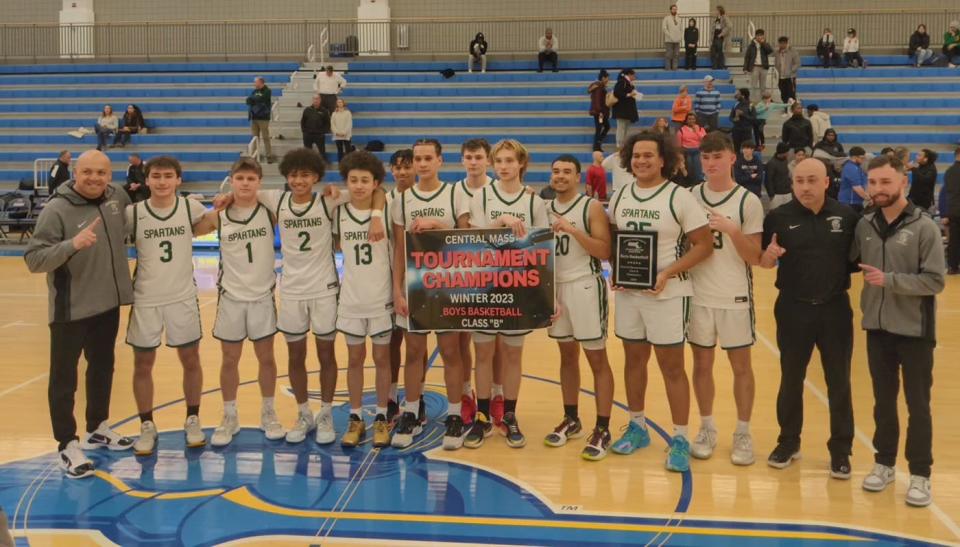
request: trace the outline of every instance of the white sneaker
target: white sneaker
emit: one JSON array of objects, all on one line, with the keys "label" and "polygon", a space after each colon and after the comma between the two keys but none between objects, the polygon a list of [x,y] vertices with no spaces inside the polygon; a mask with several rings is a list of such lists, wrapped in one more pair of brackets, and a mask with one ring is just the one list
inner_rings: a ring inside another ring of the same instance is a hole
[{"label": "white sneaker", "polygon": [[67,445],[65,449],[59,452],[59,465],[64,472],[66,477],[72,479],[84,478],[93,475],[95,470],[94,465],[84,454],[77,440],[73,440]]},{"label": "white sneaker", "polygon": [[316,425],[315,440],[317,444],[328,444],[333,443],[336,439],[336,433],[333,420],[332,413],[330,410],[321,410],[316,417]]},{"label": "white sneaker", "polygon": [[138,456],[148,456],[154,453],[157,442],[158,435],[154,422],[150,421],[143,421],[141,425],[140,435],[133,446],[134,453]]},{"label": "white sneaker", "polygon": [[239,432],[240,428],[237,415],[232,415],[224,414],[221,424],[215,430],[211,437],[211,444],[216,447],[226,446],[231,442],[233,437]]},{"label": "white sneaker", "polygon": [[910,483],[905,500],[907,504],[916,507],[926,507],[932,503],[931,483],[929,478],[916,475],[910,475]]},{"label": "white sneaker", "polygon": [[206,438],[201,426],[198,416],[192,415],[186,419],[184,426],[185,440],[187,448],[198,448],[206,445]]},{"label": "white sneaker", "polygon": [[316,429],[316,421],[314,417],[311,413],[303,414],[302,413],[298,415],[297,421],[293,427],[286,433],[286,441],[290,443],[298,443],[303,442],[307,435]]},{"label": "white sneaker", "polygon": [[134,443],[133,439],[119,434],[111,429],[107,421],[103,421],[94,432],[88,433],[80,444],[80,447],[85,450],[95,450],[101,448],[106,448],[113,451],[121,451],[131,449]]},{"label": "white sneaker", "polygon": [[731,453],[731,462],[735,465],[745,466],[752,465],[755,461],[751,434],[747,432],[745,433],[734,433],[733,438],[733,447]]},{"label": "white sneaker", "polygon": [[265,438],[269,440],[278,440],[284,438],[286,433],[278,418],[274,409],[270,408],[261,412],[261,429],[264,433]]},{"label": "white sneaker", "polygon": [[884,490],[886,486],[895,481],[895,468],[881,464],[876,463],[871,472],[863,479],[862,488],[867,491],[874,492],[879,492]]},{"label": "white sneaker", "polygon": [[706,459],[710,458],[717,444],[717,439],[718,435],[716,430],[707,428],[701,426],[696,438],[690,446],[690,454],[697,459]]}]

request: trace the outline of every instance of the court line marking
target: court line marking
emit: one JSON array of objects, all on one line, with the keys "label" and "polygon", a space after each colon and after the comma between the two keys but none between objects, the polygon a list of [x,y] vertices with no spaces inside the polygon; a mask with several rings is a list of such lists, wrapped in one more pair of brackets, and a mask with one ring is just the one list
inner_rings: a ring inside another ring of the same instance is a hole
[{"label": "court line marking", "polygon": [[[960,539],[960,526],[934,502],[927,507],[955,537]],[[811,383],[809,379],[805,379],[804,386],[825,406],[829,407],[829,402],[827,396],[817,387]],[[855,437],[872,453],[876,453],[870,438],[860,428],[855,426]],[[762,343],[779,359],[780,355],[779,349],[758,329],[756,329],[756,335],[758,340]],[[907,474],[901,471],[897,471],[897,476],[898,482],[902,485],[909,485],[909,478]]]},{"label": "court line marking", "polygon": [[50,374],[48,373],[43,373],[31,379],[25,381],[15,386],[13,386],[2,391],[0,391],[0,398],[1,398],[13,392],[48,376]]}]

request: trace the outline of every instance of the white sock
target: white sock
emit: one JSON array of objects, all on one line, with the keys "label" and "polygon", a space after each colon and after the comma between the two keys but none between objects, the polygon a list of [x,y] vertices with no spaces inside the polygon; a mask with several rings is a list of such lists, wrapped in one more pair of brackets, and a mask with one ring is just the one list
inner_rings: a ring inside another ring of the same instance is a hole
[{"label": "white sock", "polygon": [[749,426],[750,422],[748,421],[737,420],[737,424],[735,432],[738,434],[745,434],[749,433]]},{"label": "white sock", "polygon": [[308,402],[306,402],[298,405],[300,415],[307,416],[312,416],[312,412]]},{"label": "white sock", "polygon": [[678,425],[674,424],[674,436],[678,436],[686,438],[688,437],[688,425]]},{"label": "white sock", "polygon": [[274,410],[274,397],[262,397],[262,411]]},{"label": "white sock", "polygon": [[498,396],[502,397],[504,393],[502,384],[498,384],[494,383],[491,390],[491,398],[494,398]]},{"label": "white sock", "polygon": [[355,415],[356,416],[362,420],[362,408],[351,408],[351,415]]},{"label": "white sock", "polygon": [[714,417],[712,416],[701,416],[701,427],[705,429],[709,429],[715,431],[716,431],[716,426],[714,421]]},{"label": "white sock", "polygon": [[461,412],[462,402],[450,403],[448,401],[448,416],[460,416]]},{"label": "white sock", "polygon": [[391,386],[389,395],[389,399],[395,402],[399,401],[398,400],[398,384],[396,383],[392,383]]},{"label": "white sock", "polygon": [[377,416],[381,415],[385,418],[387,414],[387,410],[386,407],[377,406],[376,409],[376,414]]},{"label": "white sock", "polygon": [[631,421],[638,425],[642,428],[646,428],[646,423],[645,418],[644,411],[635,412],[633,411],[629,411]]},{"label": "white sock", "polygon": [[467,381],[463,383],[463,395],[470,397],[472,394],[472,389],[473,391],[472,385],[470,381]]},{"label": "white sock", "polygon": [[411,401],[407,400],[404,404],[404,411],[407,412],[413,413],[414,415],[418,415],[419,409],[419,399]]},{"label": "white sock", "polygon": [[232,401],[224,401],[223,406],[223,410],[225,415],[236,417],[237,415],[237,404],[236,399]]}]

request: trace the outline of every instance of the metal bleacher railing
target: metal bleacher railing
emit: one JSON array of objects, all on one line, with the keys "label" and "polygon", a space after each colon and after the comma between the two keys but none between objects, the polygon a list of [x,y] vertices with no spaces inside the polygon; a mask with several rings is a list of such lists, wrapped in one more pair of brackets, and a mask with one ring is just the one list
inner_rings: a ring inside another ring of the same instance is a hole
[{"label": "metal bleacher railing", "polygon": [[[561,53],[576,54],[655,52],[663,49],[660,28],[662,12],[588,17],[484,18],[423,18],[359,23],[355,20],[298,20],[186,22],[110,22],[72,26],[53,24],[0,24],[0,60],[7,62],[62,60],[61,45],[73,42],[72,52],[101,59],[245,59],[300,58],[311,44],[319,44],[314,54],[321,59],[331,56],[351,56],[361,53],[383,54],[400,53],[409,56],[462,55],[469,40],[479,31],[485,32],[492,54],[530,54],[545,26],[552,27],[560,40]],[[864,48],[905,48],[910,35],[919,23],[926,23],[934,44],[938,44],[950,21],[960,16],[960,11],[917,9],[877,9],[867,12],[854,10],[729,13],[735,37],[746,38],[750,21],[773,36],[788,35],[797,47],[813,47],[825,26],[833,29],[838,37],[849,27],[857,28]],[[705,15],[695,17],[701,30],[701,47],[708,46],[712,17]],[[389,32],[389,39],[364,39],[365,35],[380,37]],[[380,49],[371,50],[367,44],[373,44]]]}]

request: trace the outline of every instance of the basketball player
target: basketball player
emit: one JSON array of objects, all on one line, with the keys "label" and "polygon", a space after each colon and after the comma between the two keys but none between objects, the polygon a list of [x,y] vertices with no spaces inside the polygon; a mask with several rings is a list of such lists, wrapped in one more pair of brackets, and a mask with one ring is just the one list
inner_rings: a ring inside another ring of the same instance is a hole
[{"label": "basketball player", "polygon": [[194,232],[201,234],[214,228],[218,230],[220,250],[219,298],[213,336],[220,340],[223,355],[220,378],[223,401],[223,419],[210,438],[212,446],[227,446],[240,429],[236,399],[239,386],[239,363],[245,339],[251,340],[259,364],[258,381],[262,398],[260,427],[268,440],[284,439],[285,432],[277,417],[274,405],[274,397],[277,373],[274,351],[273,337],[277,330],[276,307],[273,294],[275,285],[274,218],[266,207],[258,202],[258,192],[261,186],[262,170],[258,162],[250,158],[240,158],[231,166],[230,177],[233,203],[217,214],[214,222],[207,216]]},{"label": "basketball player", "polygon": [[689,410],[689,383],[684,367],[684,344],[689,300],[693,293],[687,270],[709,257],[713,250],[712,238],[704,212],[690,193],[666,179],[671,172],[676,155],[669,142],[661,135],[644,131],[628,137],[621,150],[621,166],[634,174],[634,183],[620,188],[612,196],[609,214],[612,227],[617,230],[652,232],[657,235],[656,258],[657,273],[653,288],[648,290],[618,290],[616,296],[615,323],[616,335],[623,341],[625,357],[625,383],[631,419],[626,432],[611,448],[617,454],[630,454],[650,443],[644,415],[647,363],[653,349],[663,376],[674,427],[666,464],[668,470],[682,472],[689,470],[689,445],[687,429]]},{"label": "basketball player", "polygon": [[[508,227],[519,237],[524,237],[529,227],[544,228],[549,226],[545,203],[541,198],[528,192],[522,181],[528,164],[529,155],[525,147],[516,140],[508,139],[497,143],[491,151],[498,179],[476,192],[470,203],[469,211],[460,216],[458,223],[461,227],[488,228]],[[479,393],[489,393],[497,335],[503,335],[504,381],[504,407],[503,428],[508,446],[515,448],[524,447],[526,440],[519,427],[516,410],[522,372],[522,354],[524,338],[530,331],[478,331],[473,333],[476,354],[477,386]],[[492,434],[492,425],[487,417],[491,414],[489,400],[480,398],[476,418],[463,444],[470,448],[479,448],[487,437]]]},{"label": "basketball player", "polygon": [[700,158],[707,181],[692,188],[693,196],[707,212],[713,239],[713,254],[691,270],[694,291],[688,333],[694,359],[693,386],[701,416],[701,427],[691,447],[691,455],[701,459],[710,458],[717,443],[717,430],[713,417],[713,405],[715,394],[713,367],[717,340],[726,352],[733,371],[733,393],[737,411],[737,424],[733,437],[731,460],[735,465],[749,465],[755,462],[749,424],[754,398],[755,385],[751,362],[751,347],[755,341],[751,264],[759,264],[763,226],[763,208],[759,197],[731,179],[732,168],[737,158],[732,140],[725,133],[713,132],[704,138],[700,146]]},{"label": "basketball player", "polygon": [[137,264],[133,280],[134,298],[125,342],[134,349],[133,390],[141,422],[141,433],[134,445],[134,452],[140,456],[153,454],[159,436],[153,417],[153,368],[161,338],[165,333],[167,346],[176,348],[183,371],[182,387],[187,408],[184,430],[187,448],[203,447],[207,443],[198,417],[202,391],[203,373],[200,363],[199,344],[202,334],[193,263],[193,227],[204,219],[206,208],[198,201],[177,196],[177,191],[182,182],[182,169],[177,159],[161,155],[148,161],[145,167],[146,184],[150,189],[149,199],[126,207],[126,224],[137,251]]},{"label": "basketball player", "polygon": [[603,278],[600,261],[609,258],[611,246],[609,224],[602,203],[580,193],[581,164],[572,155],[561,155],[552,163],[550,184],[558,196],[549,203],[548,210],[552,215],[556,241],[555,275],[559,317],[548,331],[549,336],[557,340],[561,357],[560,374],[564,413],[561,423],[545,439],[545,445],[556,447],[565,445],[568,439],[578,438],[584,434],[578,414],[578,401],[580,386],[579,353],[582,345],[594,377],[597,411],[596,425],[580,455],[586,460],[599,461],[605,457],[611,442],[609,428],[614,382],[605,347],[608,309],[607,287]]},{"label": "basketball player", "polygon": [[[366,429],[362,415],[362,402],[364,383],[364,364],[366,356],[366,338],[370,338],[373,345],[373,357],[376,369],[376,406],[373,445],[376,449],[390,445],[390,429],[387,420],[387,405],[390,388],[390,341],[393,328],[393,299],[391,265],[392,258],[390,237],[374,243],[368,240],[367,233],[373,210],[373,192],[382,183],[385,173],[382,162],[368,151],[356,151],[346,155],[339,165],[341,176],[347,184],[350,202],[337,207],[333,231],[343,255],[344,269],[336,323],[337,330],[345,335],[348,348],[348,388],[351,408],[347,430],[340,443],[345,447],[356,447],[365,439]],[[391,223],[387,223],[388,234],[392,235]],[[389,204],[384,211],[389,218]]]},{"label": "basketball player", "polygon": [[[443,162],[441,145],[436,139],[420,139],[413,145],[413,161],[418,179],[417,184],[401,193],[391,206],[394,231],[395,258],[393,280],[394,300],[397,304],[397,324],[409,330],[409,310],[406,295],[406,263],[405,232],[418,233],[428,230],[448,230],[456,228],[458,212],[466,212],[467,205],[460,200],[452,185],[448,185],[439,180],[438,174]],[[417,416],[422,400],[423,364],[427,351],[427,332],[406,331],[405,407],[394,433],[392,446],[405,449],[422,430]],[[459,339],[459,332],[437,332],[437,341],[444,364],[444,377],[448,401],[448,411],[445,423],[444,449],[455,450],[461,448],[466,431],[461,414],[461,394],[462,384]]]}]

